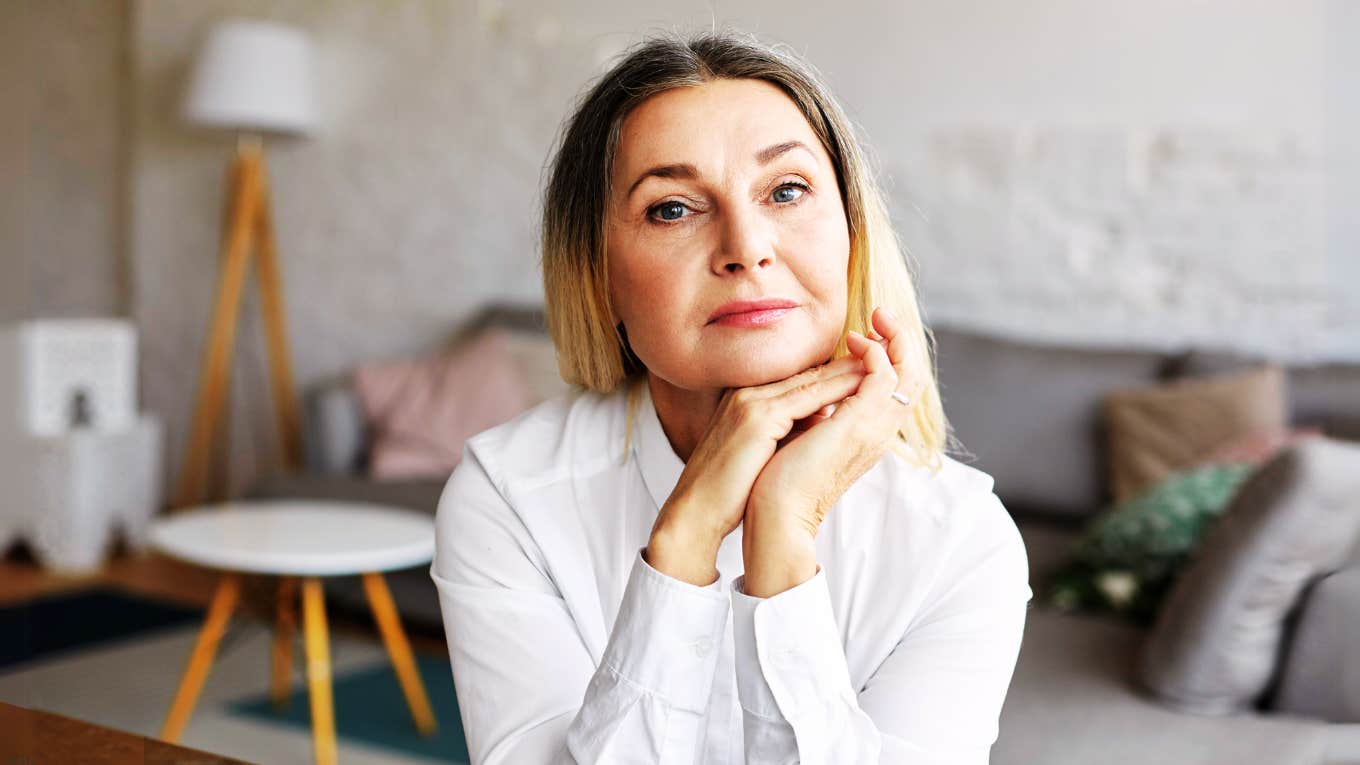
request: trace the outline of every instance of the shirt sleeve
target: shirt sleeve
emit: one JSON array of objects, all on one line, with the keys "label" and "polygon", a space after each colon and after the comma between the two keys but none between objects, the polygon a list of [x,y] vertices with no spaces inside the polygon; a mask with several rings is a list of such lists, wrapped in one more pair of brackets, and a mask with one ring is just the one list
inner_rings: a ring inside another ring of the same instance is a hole
[{"label": "shirt sleeve", "polygon": [[436,555],[429,571],[439,593],[455,688],[472,765],[500,763],[694,763],[731,603],[722,577],[703,588],[665,575],[648,565],[637,550],[616,619],[599,664],[594,662],[569,609],[549,574],[541,552],[473,450],[467,450],[442,493],[436,516]]},{"label": "shirt sleeve", "polygon": [[[1000,712],[1017,660],[1031,592],[1023,543],[1009,515],[994,494],[986,501],[956,510],[994,515],[978,519],[979,538],[962,546],[948,562],[938,584],[893,650],[861,688],[853,688],[825,574],[820,565],[812,579],[771,597],[757,598],[744,594],[744,574],[733,579],[731,590],[738,695],[742,708],[747,763],[830,762],[887,762],[917,765],[985,765],[997,736]],[[868,607],[891,608],[893,603],[875,603]]]}]

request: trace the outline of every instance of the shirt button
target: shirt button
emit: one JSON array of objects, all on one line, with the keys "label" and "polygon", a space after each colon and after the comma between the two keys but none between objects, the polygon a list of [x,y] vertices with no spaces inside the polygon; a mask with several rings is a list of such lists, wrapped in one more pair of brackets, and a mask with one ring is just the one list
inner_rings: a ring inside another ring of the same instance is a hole
[{"label": "shirt button", "polygon": [[705,657],[710,651],[712,647],[711,639],[703,638],[692,644],[694,649],[695,655],[700,658]]}]

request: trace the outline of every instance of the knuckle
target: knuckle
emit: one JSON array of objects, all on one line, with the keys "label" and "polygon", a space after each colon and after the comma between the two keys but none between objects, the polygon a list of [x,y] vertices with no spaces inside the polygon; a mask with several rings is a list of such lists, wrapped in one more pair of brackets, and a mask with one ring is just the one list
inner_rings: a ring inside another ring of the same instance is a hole
[{"label": "knuckle", "polygon": [[748,394],[734,398],[734,416],[740,422],[747,422],[754,418],[758,415],[761,404],[759,400],[752,397]]}]

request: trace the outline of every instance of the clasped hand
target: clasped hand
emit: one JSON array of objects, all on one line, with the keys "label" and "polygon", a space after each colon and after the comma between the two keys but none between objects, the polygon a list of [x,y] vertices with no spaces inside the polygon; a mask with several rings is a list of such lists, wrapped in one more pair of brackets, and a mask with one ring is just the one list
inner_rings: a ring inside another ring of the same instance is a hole
[{"label": "clasped hand", "polygon": [[899,321],[881,308],[874,312],[872,321],[876,331],[868,338],[851,330],[846,341],[852,356],[860,360],[864,373],[855,392],[838,403],[825,406],[816,413],[795,423],[756,478],[744,513],[747,531],[758,514],[761,528],[770,528],[772,519],[787,533],[801,532],[814,539],[827,513],[847,489],[879,461],[899,431],[909,423],[910,408],[891,397],[894,390],[905,394],[912,403],[924,387],[908,370],[908,338]]},{"label": "clasped hand", "polygon": [[852,331],[846,339],[851,355],[769,384],[727,390],[690,457],[667,504],[660,511],[647,551],[648,562],[662,570],[701,584],[712,580],[713,561],[719,542],[740,524],[742,528],[747,592],[758,597],[783,591],[816,574],[815,538],[825,516],[843,493],[878,461],[910,418],[910,409],[891,397],[898,390],[914,402],[924,387],[922,376],[909,368],[913,341],[897,319],[880,308],[873,313],[870,337]]}]

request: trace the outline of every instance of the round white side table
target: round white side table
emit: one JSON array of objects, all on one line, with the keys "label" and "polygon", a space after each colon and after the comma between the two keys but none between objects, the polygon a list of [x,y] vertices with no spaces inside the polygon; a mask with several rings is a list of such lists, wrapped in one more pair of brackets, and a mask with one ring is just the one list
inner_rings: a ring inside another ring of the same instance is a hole
[{"label": "round white side table", "polygon": [[360,575],[377,624],[419,732],[428,736],[436,730],[435,719],[382,572],[431,563],[434,552],[434,519],[426,513],[372,504],[305,500],[233,502],[190,508],[155,521],[148,532],[150,546],[166,555],[223,572],[161,733],[162,740],[176,742],[190,716],[240,592],[242,572],[280,576],[272,656],[271,696],[277,704],[288,698],[296,583],[301,578],[303,622],[315,760],[318,765],[331,765],[337,760],[328,638],[321,579],[327,576]]}]

